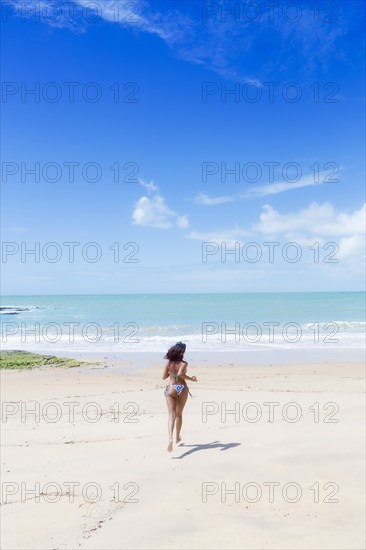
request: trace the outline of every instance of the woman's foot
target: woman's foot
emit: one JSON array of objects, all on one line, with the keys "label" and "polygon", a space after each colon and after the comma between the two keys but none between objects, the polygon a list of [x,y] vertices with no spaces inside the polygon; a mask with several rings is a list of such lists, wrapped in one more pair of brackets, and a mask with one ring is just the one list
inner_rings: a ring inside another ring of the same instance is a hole
[{"label": "woman's foot", "polygon": [[180,443],[182,439],[180,435],[177,435],[176,439],[176,443],[179,444]]},{"label": "woman's foot", "polygon": [[172,452],[173,448],[173,440],[170,440],[168,445],[167,450],[168,452]]}]

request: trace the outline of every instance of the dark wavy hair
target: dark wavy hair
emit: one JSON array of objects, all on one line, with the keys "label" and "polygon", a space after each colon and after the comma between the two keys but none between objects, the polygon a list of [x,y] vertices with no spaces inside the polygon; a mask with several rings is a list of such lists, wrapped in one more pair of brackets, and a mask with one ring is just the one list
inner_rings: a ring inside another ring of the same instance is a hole
[{"label": "dark wavy hair", "polygon": [[185,344],[181,342],[177,342],[174,346],[170,347],[168,351],[165,356],[165,359],[167,359],[170,361],[182,361],[183,359],[186,348]]}]

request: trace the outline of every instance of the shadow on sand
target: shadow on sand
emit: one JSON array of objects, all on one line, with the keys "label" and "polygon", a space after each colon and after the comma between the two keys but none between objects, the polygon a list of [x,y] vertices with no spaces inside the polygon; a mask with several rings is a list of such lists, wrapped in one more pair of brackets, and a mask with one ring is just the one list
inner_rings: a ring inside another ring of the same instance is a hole
[{"label": "shadow on sand", "polygon": [[172,459],[181,459],[186,457],[198,451],[215,449],[219,449],[223,451],[239,446],[242,443],[221,443],[218,441],[213,441],[215,442],[203,444],[187,445],[183,443],[179,445],[179,448],[186,447],[191,447],[191,449],[185,452],[180,456],[172,457]]}]

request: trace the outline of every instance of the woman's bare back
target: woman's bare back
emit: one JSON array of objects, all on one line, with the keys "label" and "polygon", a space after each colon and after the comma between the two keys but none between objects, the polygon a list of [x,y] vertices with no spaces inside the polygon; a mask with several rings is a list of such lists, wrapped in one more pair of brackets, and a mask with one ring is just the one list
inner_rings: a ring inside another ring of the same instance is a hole
[{"label": "woman's bare back", "polygon": [[184,374],[186,373],[188,363],[187,362],[182,360],[183,361],[169,361],[168,366],[168,370],[170,378],[170,382],[174,384],[180,383],[184,384],[186,380],[182,377],[178,375],[179,373]]}]

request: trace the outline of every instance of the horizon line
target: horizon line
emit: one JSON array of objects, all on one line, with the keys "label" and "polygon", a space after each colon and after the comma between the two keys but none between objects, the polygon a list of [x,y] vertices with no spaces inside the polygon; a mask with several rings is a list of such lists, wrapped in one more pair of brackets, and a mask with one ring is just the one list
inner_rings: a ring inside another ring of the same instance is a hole
[{"label": "horizon line", "polygon": [[0,298],[13,297],[32,297],[67,296],[69,297],[74,296],[132,296],[155,295],[212,295],[235,294],[295,294],[338,293],[366,293],[366,289],[362,289],[360,290],[321,290],[299,291],[245,291],[223,292],[170,292],[166,293],[162,292],[149,292],[127,293],[88,293],[82,294],[78,293],[68,294],[0,294]]}]

